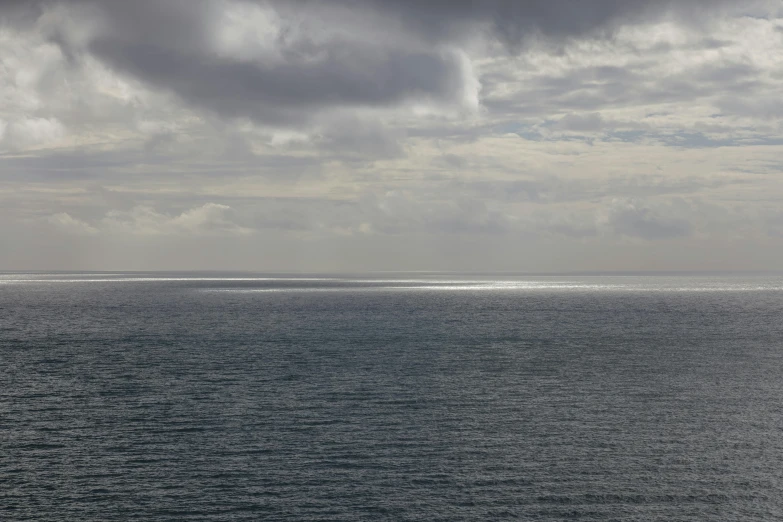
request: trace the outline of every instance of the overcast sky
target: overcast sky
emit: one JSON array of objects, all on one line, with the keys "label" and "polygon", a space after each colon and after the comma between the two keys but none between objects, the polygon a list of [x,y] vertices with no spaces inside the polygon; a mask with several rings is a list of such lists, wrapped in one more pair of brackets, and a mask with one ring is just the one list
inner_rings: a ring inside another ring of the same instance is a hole
[{"label": "overcast sky", "polygon": [[0,269],[219,269],[317,271],[405,270],[554,271],[607,270],[761,270],[783,268],[783,2],[699,0],[350,0],[316,1],[146,0],[129,2],[0,0]]}]

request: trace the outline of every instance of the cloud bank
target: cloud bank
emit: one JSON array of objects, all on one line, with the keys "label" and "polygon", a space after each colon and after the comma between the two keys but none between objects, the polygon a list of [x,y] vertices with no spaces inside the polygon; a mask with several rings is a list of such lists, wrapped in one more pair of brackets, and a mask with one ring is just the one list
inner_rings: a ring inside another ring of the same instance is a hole
[{"label": "cloud bank", "polygon": [[[0,10],[0,233],[6,255],[0,255],[0,268],[42,267],[41,249],[57,247],[44,262],[75,267],[88,261],[77,252],[89,250],[95,268],[173,268],[221,245],[224,257],[202,255],[200,268],[298,269],[610,269],[775,268],[781,252],[779,214],[783,106],[778,97],[783,84],[783,4],[779,1],[635,0],[467,1],[349,0],[295,2],[222,0],[110,2],[62,1],[3,1]],[[102,254],[123,242],[134,249],[122,261]],[[161,245],[163,239],[186,250],[187,255]],[[752,254],[742,257],[731,254],[739,247]]]}]

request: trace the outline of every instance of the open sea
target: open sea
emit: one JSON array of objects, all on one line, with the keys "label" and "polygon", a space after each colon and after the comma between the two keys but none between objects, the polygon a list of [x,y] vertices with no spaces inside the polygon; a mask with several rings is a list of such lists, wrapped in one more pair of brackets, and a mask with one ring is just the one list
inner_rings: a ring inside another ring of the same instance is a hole
[{"label": "open sea", "polygon": [[771,275],[514,276],[510,275],[382,274],[347,276],[301,276],[207,273],[0,273],[0,520],[430,520],[783,520],[783,277]]}]

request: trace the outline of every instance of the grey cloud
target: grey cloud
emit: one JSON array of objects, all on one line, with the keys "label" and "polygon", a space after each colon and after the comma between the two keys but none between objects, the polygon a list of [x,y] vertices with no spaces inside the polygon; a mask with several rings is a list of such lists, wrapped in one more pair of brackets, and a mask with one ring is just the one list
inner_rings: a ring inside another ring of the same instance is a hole
[{"label": "grey cloud", "polygon": [[538,231],[545,232],[557,236],[563,236],[574,239],[583,239],[597,236],[599,232],[595,217],[592,212],[577,212],[560,209],[559,213],[551,210],[543,210],[535,213],[535,218],[534,225]]},{"label": "grey cloud", "polygon": [[616,132],[643,131],[649,131],[653,128],[648,124],[636,121],[625,121],[621,120],[604,118],[601,113],[596,112],[584,113],[572,113],[567,114],[555,122],[546,122],[542,127],[557,131],[580,134],[605,132],[603,133]]},{"label": "grey cloud", "polygon": [[353,118],[334,118],[329,124],[324,126],[316,141],[325,155],[344,161],[364,161],[368,158],[377,159],[388,159],[402,156],[404,151],[402,143],[405,137],[405,131],[386,125],[382,122],[375,122],[367,119]]},{"label": "grey cloud", "polygon": [[777,238],[783,238],[783,212],[778,212],[767,218],[766,221],[767,234],[772,237]]},{"label": "grey cloud", "polygon": [[614,29],[624,24],[655,20],[668,14],[693,22],[699,22],[711,13],[716,13],[733,3],[727,0],[593,0],[588,2],[581,0],[486,0],[477,2],[473,0],[439,0],[422,2],[418,0],[374,0],[368,1],[344,0],[340,3],[356,6],[371,5],[382,10],[387,14],[401,18],[410,26],[433,39],[458,38],[477,24],[487,24],[493,33],[509,46],[516,47],[531,39],[543,37],[557,41],[569,38],[610,34]]},{"label": "grey cloud", "polygon": [[38,0],[0,0],[0,23],[12,24],[11,23],[28,25],[33,23],[37,17],[41,14],[45,2]]},{"label": "grey cloud", "polygon": [[447,153],[433,160],[433,165],[443,167],[450,170],[462,170],[468,166],[468,161],[463,157],[457,154]]},{"label": "grey cloud", "polygon": [[[762,86],[757,70],[748,64],[727,62],[707,64],[696,70],[685,70],[660,77],[652,77],[648,69],[656,63],[644,61],[631,63],[622,69],[602,66],[574,67],[556,75],[544,74],[530,80],[511,96],[488,98],[483,103],[496,114],[514,113],[527,115],[556,113],[566,109],[576,112],[585,111],[596,111],[610,107],[620,107],[646,104],[650,105],[712,97],[717,93],[734,93],[732,99]],[[586,116],[573,116],[574,121],[564,121],[563,125],[595,126],[599,123],[595,117],[592,122],[575,121]],[[731,106],[727,100],[724,106]]]},{"label": "grey cloud", "polygon": [[455,102],[461,94],[462,74],[460,60],[453,53],[417,52],[368,46],[360,49],[343,43],[335,43],[315,62],[273,64],[234,62],[207,56],[190,56],[143,44],[126,45],[104,38],[93,43],[90,50],[120,70],[129,72],[159,87],[169,89],[195,105],[211,109],[224,116],[235,117],[246,116],[267,124],[300,123],[309,119],[313,111],[326,106],[384,106],[397,104],[407,100],[430,101],[443,99]]},{"label": "grey cloud", "polygon": [[597,236],[598,232],[597,228],[591,223],[582,223],[571,221],[563,221],[549,224],[544,228],[556,234],[558,234],[572,238],[579,239]]},{"label": "grey cloud", "polygon": [[141,158],[136,152],[112,151],[66,150],[61,151],[44,151],[36,154],[0,154],[0,168],[2,172],[0,179],[10,180],[14,179],[36,181],[68,181],[93,178],[104,178],[115,169],[139,162]]},{"label": "grey cloud", "polygon": [[467,194],[480,199],[508,203],[530,202],[539,204],[586,202],[596,202],[608,198],[621,198],[625,200],[645,199],[654,196],[695,194],[723,187],[747,185],[751,181],[735,176],[718,176],[694,177],[678,180],[655,175],[616,176],[585,180],[551,175],[528,179],[502,180],[452,180],[445,187],[446,193],[459,194]]},{"label": "grey cloud", "polygon": [[756,118],[764,120],[779,120],[783,119],[783,103],[779,95],[779,90],[775,92],[767,93],[758,96],[750,97],[744,96],[740,97],[735,95],[729,96],[721,96],[716,103],[717,108],[724,114],[735,116],[740,116]]},{"label": "grey cloud", "polygon": [[616,200],[611,204],[605,223],[613,232],[620,235],[648,240],[657,240],[689,236],[693,230],[690,223],[683,219],[663,215],[662,213],[635,200],[621,201]]},{"label": "grey cloud", "polygon": [[[574,0],[527,1],[523,0],[450,1],[378,0],[367,1],[343,0],[328,3],[271,1],[256,4],[273,9],[281,20],[274,41],[276,56],[228,56],[214,49],[215,23],[226,4],[212,0],[111,2],[75,1],[63,3],[92,11],[99,28],[85,50],[56,25],[50,24],[51,39],[61,45],[69,56],[87,51],[118,70],[176,94],[191,104],[228,117],[250,117],[262,123],[274,125],[300,125],[310,120],[314,112],[333,107],[387,107],[410,101],[460,104],[471,87],[464,83],[467,72],[460,56],[440,44],[455,44],[489,26],[493,34],[514,47],[531,38],[543,37],[560,41],[609,32],[619,25],[652,20],[669,13],[688,18],[689,13],[715,12],[732,2],[697,0],[596,0],[589,2]],[[320,16],[329,24],[340,24],[339,16],[347,11],[354,14],[342,29],[318,42],[295,28]],[[594,105],[583,95],[561,101],[572,107]],[[367,37],[386,24],[395,27],[376,41]],[[567,86],[552,84],[547,89],[563,90]],[[30,2],[34,6],[48,6],[56,3]],[[603,85],[604,94],[612,86]]]},{"label": "grey cloud", "polygon": [[569,113],[555,123],[554,128],[561,130],[581,132],[594,132],[602,130],[605,126],[606,122],[600,113],[577,114],[573,113]]},{"label": "grey cloud", "polygon": [[265,154],[255,155],[248,151],[245,144],[239,142],[231,144],[234,137],[228,135],[227,140],[215,138],[204,142],[195,140],[179,143],[174,135],[157,135],[141,146],[135,142],[109,149],[89,146],[38,151],[34,153],[0,153],[0,181],[26,181],[56,183],[66,183],[83,180],[124,181],[158,179],[161,175],[172,176],[186,175],[190,179],[224,175],[230,172],[233,176],[250,174],[260,177],[292,180],[320,175],[321,164],[330,157],[310,154],[293,154],[288,151],[267,150]]},{"label": "grey cloud", "polygon": [[280,15],[279,25],[271,30],[277,32],[268,53],[241,55],[216,48],[215,33],[220,16],[218,11],[230,5],[247,6],[246,2],[223,2],[200,0],[162,2],[65,2],[69,7],[92,11],[95,30],[85,46],[55,25],[49,36],[69,55],[90,54],[113,68],[157,88],[173,92],[191,105],[212,111],[224,117],[248,117],[267,125],[302,125],[321,110],[344,107],[392,107],[406,102],[460,105],[471,85],[465,85],[466,62],[456,50],[415,43],[402,34],[394,41],[375,41],[348,25],[341,34],[331,34],[315,42],[307,32],[293,29],[307,12],[287,2],[262,3],[277,10]]},{"label": "grey cloud", "polygon": [[561,181],[553,177],[543,179],[522,179],[507,181],[455,181],[451,183],[449,189],[456,193],[462,193],[469,192],[481,198],[509,202],[529,201],[536,202],[544,199],[558,197],[557,194]]},{"label": "grey cloud", "polygon": [[362,221],[368,225],[370,230],[384,234],[410,234],[411,232],[433,234],[495,234],[508,231],[509,225],[507,217],[500,211],[491,207],[483,200],[467,196],[441,197],[435,198],[412,194],[398,190],[394,190],[377,197],[371,194],[366,195],[361,202]]}]

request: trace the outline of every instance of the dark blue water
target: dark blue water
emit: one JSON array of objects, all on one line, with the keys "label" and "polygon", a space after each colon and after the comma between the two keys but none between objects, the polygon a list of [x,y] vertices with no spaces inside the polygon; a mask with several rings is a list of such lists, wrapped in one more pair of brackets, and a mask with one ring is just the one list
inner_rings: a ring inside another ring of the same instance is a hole
[{"label": "dark blue water", "polygon": [[292,280],[194,274],[0,274],[0,520],[481,520],[783,520],[783,279],[772,277],[635,277],[465,278],[426,276]]}]

